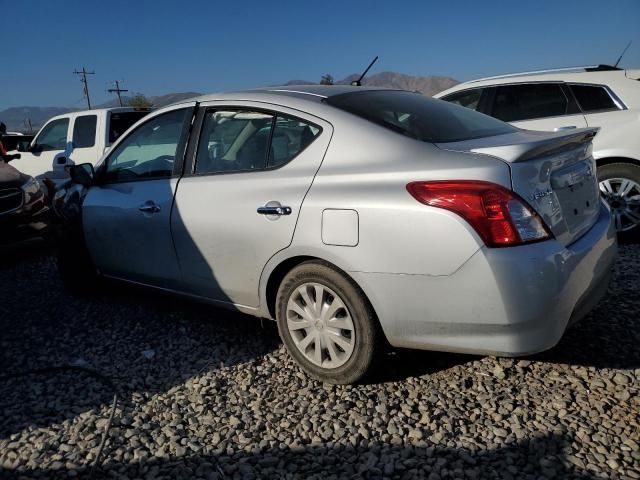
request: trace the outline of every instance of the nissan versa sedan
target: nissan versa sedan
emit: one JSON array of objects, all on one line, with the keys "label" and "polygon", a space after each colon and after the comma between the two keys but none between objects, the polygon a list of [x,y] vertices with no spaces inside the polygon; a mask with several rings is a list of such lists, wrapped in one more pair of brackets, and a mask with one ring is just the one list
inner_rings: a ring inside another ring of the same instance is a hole
[{"label": "nissan versa sedan", "polygon": [[287,351],[309,375],[327,382],[353,383],[369,372],[383,346],[514,356],[529,354],[554,347],[567,327],[590,311],[606,289],[618,247],[609,211],[599,196],[592,150],[595,128],[551,133],[524,131],[481,113],[407,91],[344,86],[289,86],[214,95],[160,109],[138,122],[121,137],[95,170],[88,164],[71,167],[74,182],[87,186],[77,230],[72,228],[58,258],[63,278],[72,285],[86,285],[95,273],[200,299],[253,315],[276,320]]}]

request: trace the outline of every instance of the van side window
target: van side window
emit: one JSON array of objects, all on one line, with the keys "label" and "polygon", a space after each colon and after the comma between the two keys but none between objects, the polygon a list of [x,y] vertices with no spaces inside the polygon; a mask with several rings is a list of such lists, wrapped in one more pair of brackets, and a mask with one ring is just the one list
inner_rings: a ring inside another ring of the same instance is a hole
[{"label": "van side window", "polygon": [[569,86],[569,87],[575,96],[583,112],[590,112],[606,110],[614,110],[619,109],[605,88],[600,86],[583,85],[574,84]]},{"label": "van side window", "polygon": [[537,84],[506,85],[497,87],[491,116],[509,122],[564,115],[570,113],[569,102],[560,85],[558,84],[541,83]]},{"label": "van side window", "polygon": [[466,90],[462,92],[457,92],[446,96],[441,99],[473,110],[477,110],[483,89],[474,89],[472,90]]},{"label": "van side window", "polygon": [[46,125],[38,135],[34,143],[34,147],[41,151],[48,151],[65,150],[67,141],[67,134],[69,122],[69,118],[63,118],[61,119],[55,120]]},{"label": "van side window", "polygon": [[83,115],[85,116],[80,116],[75,119],[73,130],[73,144],[74,148],[89,148],[95,146],[97,119],[97,115]]}]

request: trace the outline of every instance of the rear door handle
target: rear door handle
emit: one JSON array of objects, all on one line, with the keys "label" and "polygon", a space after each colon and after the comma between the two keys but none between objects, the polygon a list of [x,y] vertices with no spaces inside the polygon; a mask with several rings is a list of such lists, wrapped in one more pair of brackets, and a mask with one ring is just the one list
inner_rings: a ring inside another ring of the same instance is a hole
[{"label": "rear door handle", "polygon": [[285,215],[289,215],[292,213],[292,209],[287,206],[263,206],[257,208],[257,213],[264,215],[278,215],[280,216]]},{"label": "rear door handle", "polygon": [[148,202],[138,207],[139,211],[147,213],[156,213],[160,212],[160,207],[156,204],[152,202]]},{"label": "rear door handle", "polygon": [[577,126],[573,125],[569,125],[567,126],[563,126],[555,128],[554,131],[561,131],[568,130],[572,130],[577,128]]}]

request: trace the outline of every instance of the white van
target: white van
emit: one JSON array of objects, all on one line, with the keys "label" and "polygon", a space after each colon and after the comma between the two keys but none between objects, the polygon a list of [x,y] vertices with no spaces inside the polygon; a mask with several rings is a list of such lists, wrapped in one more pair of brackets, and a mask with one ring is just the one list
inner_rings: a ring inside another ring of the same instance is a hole
[{"label": "white van", "polygon": [[117,107],[68,113],[51,118],[40,130],[30,144],[26,151],[20,151],[22,158],[12,161],[12,165],[23,173],[38,178],[67,178],[65,167],[75,164],[87,163],[96,164],[110,145],[132,125],[152,110],[130,107]]}]

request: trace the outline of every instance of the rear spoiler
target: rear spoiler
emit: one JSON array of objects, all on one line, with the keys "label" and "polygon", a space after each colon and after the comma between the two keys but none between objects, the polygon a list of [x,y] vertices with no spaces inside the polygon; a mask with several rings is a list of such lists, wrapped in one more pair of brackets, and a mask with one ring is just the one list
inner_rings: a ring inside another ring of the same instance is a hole
[{"label": "rear spoiler", "polygon": [[551,132],[540,135],[536,135],[544,132],[533,132],[523,131],[528,138],[526,139],[522,138],[520,142],[511,144],[482,147],[471,149],[471,152],[485,154],[498,157],[510,163],[523,162],[535,158],[556,154],[576,148],[577,146],[591,142],[599,130],[599,128],[583,128],[570,131]]}]

